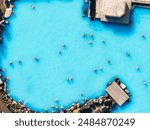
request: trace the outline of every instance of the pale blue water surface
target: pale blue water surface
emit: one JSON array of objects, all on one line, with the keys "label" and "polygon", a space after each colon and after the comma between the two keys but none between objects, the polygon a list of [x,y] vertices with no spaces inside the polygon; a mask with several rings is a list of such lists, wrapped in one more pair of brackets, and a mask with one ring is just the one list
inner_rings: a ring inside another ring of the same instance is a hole
[{"label": "pale blue water surface", "polygon": [[[132,18],[133,23],[130,26],[104,23],[99,22],[99,20],[95,21],[91,21],[87,18],[82,17],[83,0],[36,0],[38,1],[30,0],[18,0],[15,4],[14,15],[8,20],[10,23],[6,28],[4,34],[4,42],[1,46],[1,50],[0,55],[1,61],[0,65],[6,69],[6,74],[10,80],[8,86],[10,90],[10,95],[16,100],[23,100],[23,102],[27,103],[27,106],[37,111],[44,111],[45,108],[49,108],[51,112],[51,105],[56,105],[60,107],[62,104],[66,108],[70,107],[74,100],[82,101],[81,93],[84,93],[84,96],[90,99],[101,96],[105,93],[105,89],[108,83],[116,76],[120,78],[122,82],[126,84],[130,92],[132,93],[131,102],[121,107],[115,108],[114,112],[150,112],[150,99],[149,95],[150,91],[150,16],[150,9],[136,8],[132,13]],[[99,71],[96,75],[93,70],[99,67],[103,67],[103,72]],[[66,80],[68,76],[73,76],[73,82],[69,84]],[[126,56],[126,52],[131,52],[131,58]],[[35,56],[39,58],[39,62],[34,61]],[[138,72],[136,69],[138,65],[142,71]],[[55,103],[55,98],[59,98],[59,103]],[[148,85],[146,87],[142,82],[147,81]],[[85,38],[82,37],[83,33],[88,33]],[[35,10],[30,7],[33,3],[35,6]],[[94,37],[90,38],[89,33],[93,33]],[[111,65],[107,63],[107,59],[110,59]],[[141,38],[141,34],[145,34],[145,38]],[[18,60],[22,60],[22,65],[18,63]],[[9,62],[13,62],[13,66],[9,66]],[[91,45],[87,44],[90,42],[94,43]],[[106,40],[105,44],[101,41]],[[61,50],[62,55],[58,54]],[[66,44],[66,48],[62,47]]]}]

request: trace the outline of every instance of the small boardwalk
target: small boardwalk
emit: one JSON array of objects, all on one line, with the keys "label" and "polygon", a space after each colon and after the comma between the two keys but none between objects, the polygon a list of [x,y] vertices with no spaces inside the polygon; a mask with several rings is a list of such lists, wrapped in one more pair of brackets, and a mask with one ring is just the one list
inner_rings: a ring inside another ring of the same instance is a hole
[{"label": "small boardwalk", "polygon": [[114,82],[109,85],[106,89],[106,91],[114,100],[119,106],[122,106],[128,99],[129,101],[129,97],[121,87],[114,81]]}]

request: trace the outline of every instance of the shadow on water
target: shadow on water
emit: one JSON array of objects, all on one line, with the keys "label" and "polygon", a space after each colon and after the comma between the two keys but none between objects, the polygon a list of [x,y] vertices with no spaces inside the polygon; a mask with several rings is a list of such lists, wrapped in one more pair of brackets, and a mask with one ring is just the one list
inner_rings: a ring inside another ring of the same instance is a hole
[{"label": "shadow on water", "polygon": [[121,106],[115,105],[112,110],[113,113],[117,113],[119,109],[120,111],[125,109],[128,108],[126,107],[130,105],[130,101],[127,101],[127,102],[120,107]]},{"label": "shadow on water", "polygon": [[102,31],[102,29],[104,29],[109,30],[118,35],[125,36],[132,35],[135,31],[136,30],[136,26],[132,23],[128,25],[118,24],[112,23],[108,23],[102,22],[98,19],[94,20],[96,21],[91,21],[90,20],[89,25],[93,30],[98,31]]},{"label": "shadow on water", "polygon": [[[1,44],[0,45],[0,60],[1,58],[0,63],[0,67],[2,64],[2,59],[7,59],[7,52],[8,54],[7,49],[7,45],[8,47],[7,43],[8,45],[12,39],[11,34],[12,33],[11,30],[11,26],[7,25],[6,24],[5,29],[2,35],[3,36],[3,40]],[[9,22],[9,19],[8,20]]]},{"label": "shadow on water", "polygon": [[1,58],[0,63],[0,68],[2,64],[2,59],[6,59],[7,57],[7,45],[3,43],[1,44],[0,45],[0,60]]},{"label": "shadow on water", "polygon": [[12,34],[11,30],[11,26],[7,25],[5,28],[5,31],[3,33],[3,37],[7,39],[4,39],[8,41],[6,42],[10,42],[12,39],[11,35],[12,37],[11,32]]}]

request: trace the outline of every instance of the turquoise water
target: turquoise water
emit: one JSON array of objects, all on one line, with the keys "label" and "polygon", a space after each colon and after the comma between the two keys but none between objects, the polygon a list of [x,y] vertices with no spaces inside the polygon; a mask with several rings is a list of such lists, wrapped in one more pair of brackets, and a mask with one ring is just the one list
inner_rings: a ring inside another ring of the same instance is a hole
[{"label": "turquoise water", "polygon": [[[21,99],[28,106],[37,111],[44,111],[45,108],[49,108],[51,112],[51,105],[56,105],[60,107],[62,104],[67,109],[76,100],[82,103],[82,98],[81,93],[84,93],[84,97],[91,99],[102,95],[105,93],[105,89],[110,80],[111,82],[115,76],[119,77],[128,87],[130,92],[132,93],[131,102],[121,107],[115,108],[114,112],[150,112],[150,100],[149,96],[150,88],[149,84],[150,78],[150,25],[150,9],[136,8],[132,13],[132,19],[133,23],[130,26],[113,24],[102,23],[98,21],[91,21],[87,18],[82,18],[82,8],[83,4],[82,0],[38,0],[38,2],[31,0],[26,1],[18,0],[15,5],[16,6],[14,10],[15,14],[8,20],[10,23],[6,28],[4,35],[4,42],[1,46],[0,56],[1,60],[1,66],[6,69],[6,74],[10,80],[8,86],[10,90],[10,95],[17,101]],[[99,71],[95,74],[93,69],[103,67],[103,72]],[[68,83],[66,79],[71,76],[73,77],[73,82]],[[126,52],[131,53],[131,58],[126,56]],[[34,57],[39,57],[39,62],[35,62]],[[31,4],[35,4],[35,9],[31,9]],[[147,81],[148,85],[146,87],[142,82]],[[88,33],[85,38],[82,37],[83,33]],[[93,33],[94,37],[90,38],[89,33]],[[139,66],[141,71],[137,71],[136,66]],[[109,58],[112,64],[106,63]],[[141,38],[141,34],[145,34],[145,38]],[[18,60],[22,60],[22,64],[18,64]],[[59,99],[58,103],[55,102],[55,98]],[[9,65],[9,62],[13,62],[13,65]],[[90,42],[94,43],[91,45],[87,44]],[[105,39],[105,43],[101,42]],[[62,46],[66,44],[66,48]]]}]

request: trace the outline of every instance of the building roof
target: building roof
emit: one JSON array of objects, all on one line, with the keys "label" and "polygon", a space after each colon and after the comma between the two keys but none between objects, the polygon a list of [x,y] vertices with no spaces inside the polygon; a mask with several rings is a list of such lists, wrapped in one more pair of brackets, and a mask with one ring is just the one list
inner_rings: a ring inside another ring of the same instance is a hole
[{"label": "building roof", "polygon": [[114,100],[118,105],[122,106],[129,98],[129,97],[119,85],[114,81],[113,83],[109,85],[106,89],[106,91]]},{"label": "building roof", "polygon": [[115,17],[119,18],[123,16],[124,14],[125,16],[126,10],[126,0],[102,0],[102,8],[101,6],[102,10],[103,15],[105,15],[107,17]]}]

